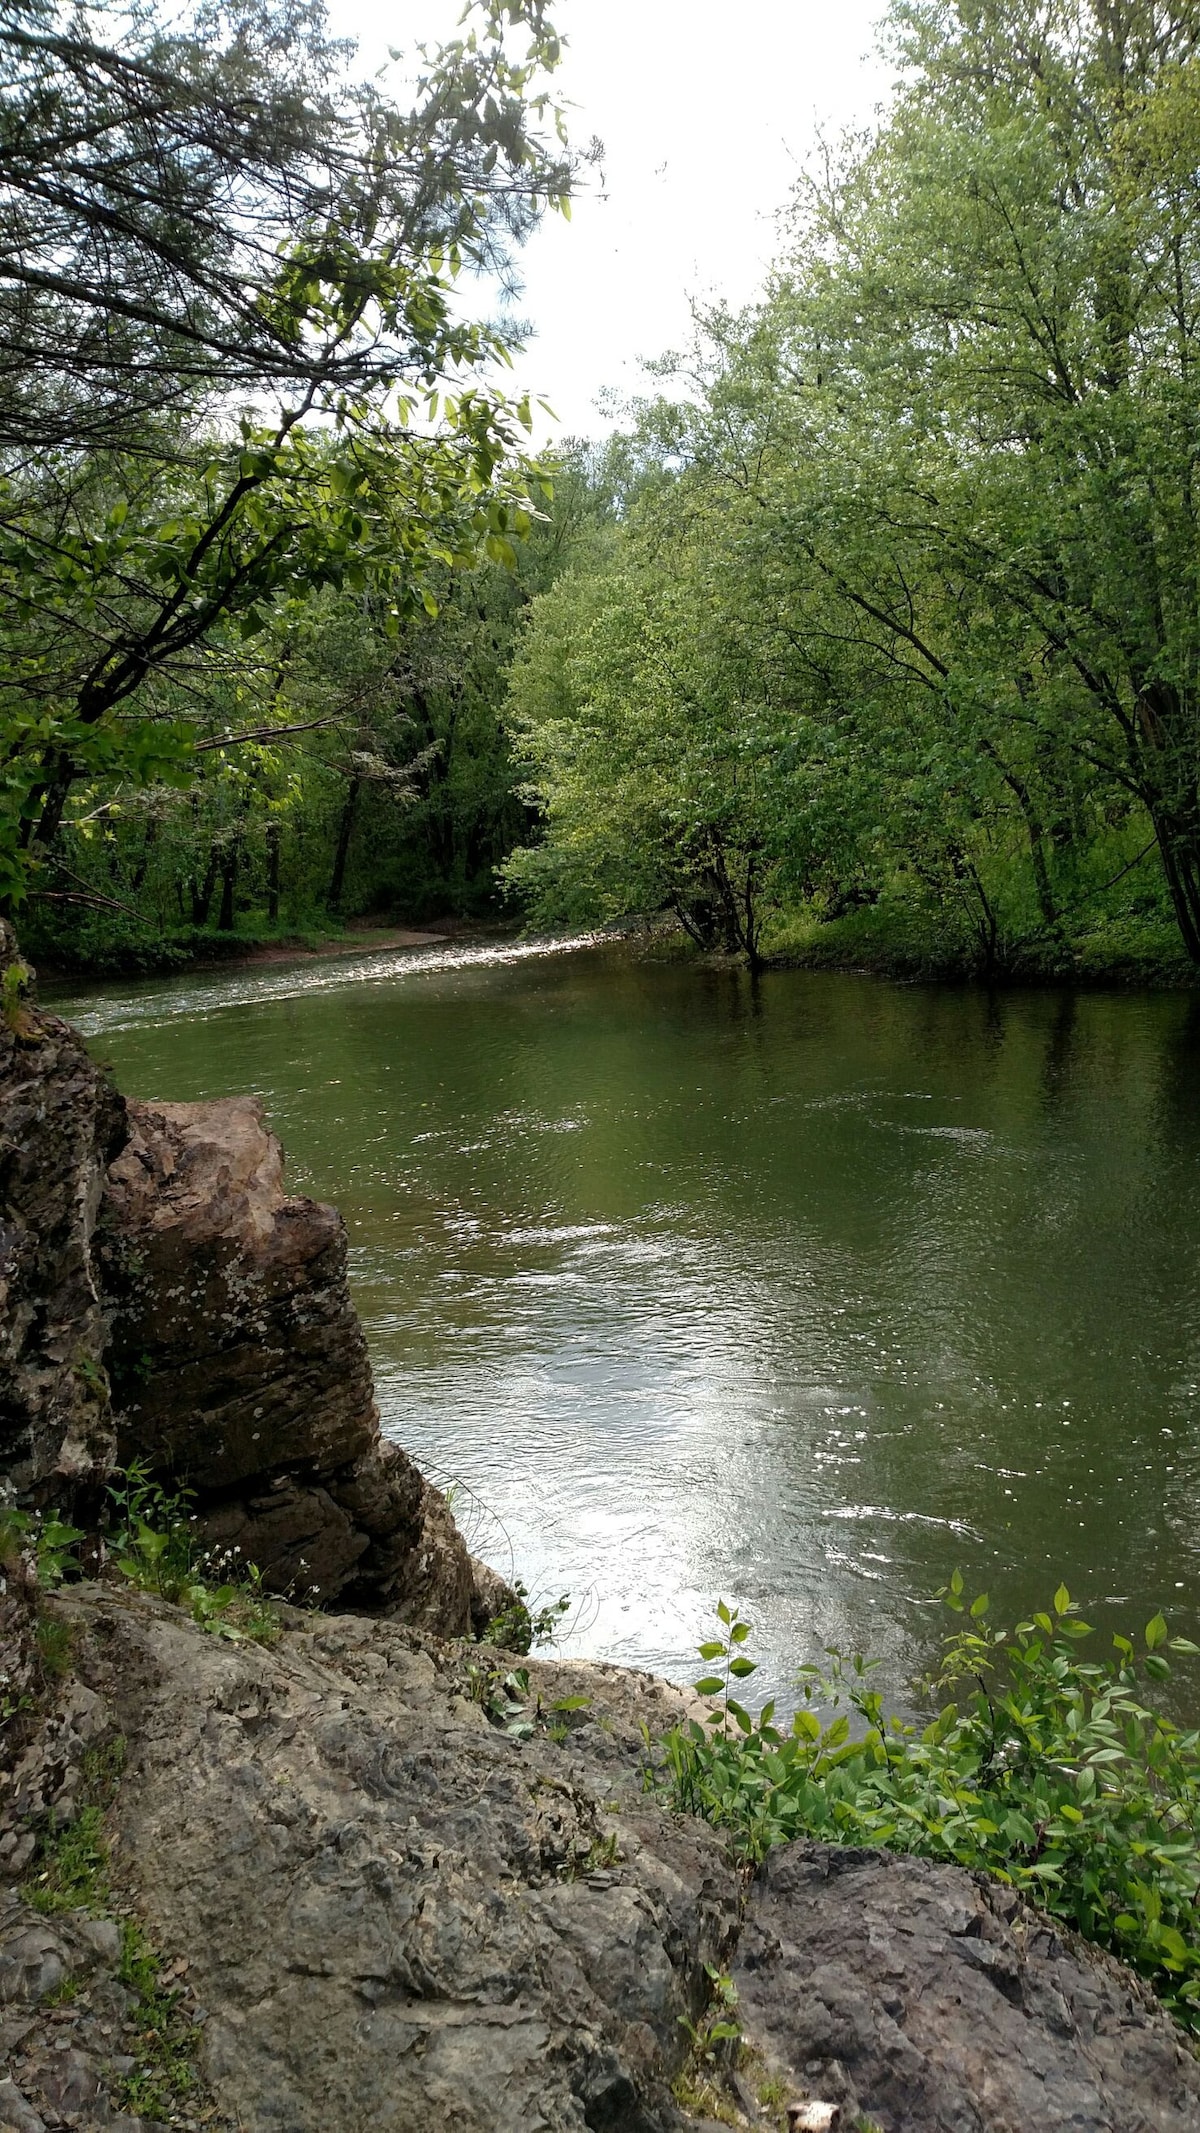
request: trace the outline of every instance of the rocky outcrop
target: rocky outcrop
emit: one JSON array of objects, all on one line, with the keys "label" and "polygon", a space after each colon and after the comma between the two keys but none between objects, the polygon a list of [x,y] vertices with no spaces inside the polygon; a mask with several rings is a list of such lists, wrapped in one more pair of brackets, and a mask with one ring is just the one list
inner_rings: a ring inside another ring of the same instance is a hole
[{"label": "rocky outcrop", "polygon": [[[657,1735],[681,1713],[681,1699],[648,1677],[614,1668],[531,1666],[520,1734],[488,1718],[489,1672],[474,1646],[449,1646],[392,1623],[294,1612],[270,1649],[206,1636],[183,1613],[122,1588],[77,1587],[52,1604],[74,1630],[77,1674],[67,1735],[124,1742],[124,1770],[107,1817],[114,1878],[168,1971],[184,1975],[201,2021],[198,2067],[224,2122],[272,2133],[580,2133],[586,2127],[657,2133],[680,2124],[668,2087],[688,2048],[680,2016],[698,2017],[709,1988],[704,1964],[723,1965],[736,1937],[740,1888],[713,1831],[665,1813],[642,1793],[642,1724]],[[20,1965],[25,2010],[58,1986],[71,1955],[56,1944],[29,1952],[40,1925],[13,1895],[0,1919],[0,1982]],[[17,1789],[49,1814],[63,1778],[60,1727],[46,1780],[31,1750]],[[64,2023],[64,2045],[93,2060],[96,2050]],[[40,2043],[29,2073],[13,2073],[28,2096],[43,2058]],[[587,1705],[561,1717],[552,1706],[582,1695]]]},{"label": "rocky outcrop", "polygon": [[69,1025],[31,1005],[31,974],[21,961],[11,929],[0,920],[0,1474],[28,1500],[84,1513],[97,1498],[114,1457],[115,1434],[104,1364],[109,1318],[97,1263],[97,1224],[108,1164],[124,1138],[124,1106]]},{"label": "rocky outcrop", "polygon": [[121,1465],[137,1459],[193,1494],[201,1539],[256,1565],[271,1590],[384,1611],[449,1636],[469,1631],[474,1587],[471,1562],[444,1502],[399,1448],[381,1440],[365,1340],[346,1285],[346,1229],[335,1208],[284,1191],[282,1151],[253,1098],[193,1104],[127,1103],[127,1142],[109,1170],[106,1206],[109,1286],[119,1303],[110,1353]]},{"label": "rocky outcrop", "polygon": [[[192,2045],[196,2084],[169,2114],[173,2124],[293,2133],[706,2133],[705,2108],[744,2128],[865,2133],[1195,2133],[1200,2126],[1200,2063],[1133,1976],[994,1885],[950,1866],[802,1843],[778,1852],[748,1891],[706,1824],[670,1814],[643,1784],[648,1745],[685,1712],[678,1693],[627,1669],[539,1662],[503,1682],[510,1660],[388,1622],[287,1610],[269,1647],[208,1636],[185,1614],[121,1586],[80,1586],[45,1604],[73,1639],[74,1673],[0,1798],[0,2036],[12,2089],[0,2089],[0,2128],[151,2131],[124,2112],[147,2038],[116,1932],[135,1928],[175,2003],[170,2018]],[[28,1899],[45,1884],[34,1837],[81,1815],[97,1770],[120,1770],[103,1815],[108,1856],[83,1908],[40,1918]],[[742,2058],[688,2059],[714,1975],[733,1972]]]},{"label": "rocky outcrop", "polygon": [[348,1466],[375,1444],[377,1420],[366,1344],[345,1283],[345,1228],[335,1208],[285,1194],[281,1145],[264,1127],[262,1105],[251,1097],[202,1103],[127,1103],[128,1140],[109,1170],[107,1211],[114,1235],[114,1287],[127,1274],[111,1357],[121,1410],[121,1453],[188,1476],[208,1492],[238,1488],[301,1457],[316,1474]]},{"label": "rocky outcrop", "polygon": [[366,1345],[346,1281],[346,1230],[335,1209],[284,1191],[282,1152],[253,1098],[198,1104],[129,1104],[113,1090],[68,1023],[38,1010],[10,928],[0,920],[0,1483],[26,1505],[43,1505],[94,1524],[113,1468],[139,1459],[164,1486],[193,1492],[199,1541],[257,1566],[269,1590],[392,1614],[448,1636],[478,1630],[515,1595],[470,1559],[444,1500],[399,1448],[381,1439]]},{"label": "rocky outcrop", "polygon": [[1196,2133],[1200,2125],[1200,2065],[1173,2024],[1131,1973],[1033,1910],[1014,1891],[954,1867],[891,1854],[800,1842],[771,1855],[751,1900],[735,1973],[743,2025],[792,2094],[829,2101],[834,2126],[876,2125],[886,2133],[1124,2133]]}]

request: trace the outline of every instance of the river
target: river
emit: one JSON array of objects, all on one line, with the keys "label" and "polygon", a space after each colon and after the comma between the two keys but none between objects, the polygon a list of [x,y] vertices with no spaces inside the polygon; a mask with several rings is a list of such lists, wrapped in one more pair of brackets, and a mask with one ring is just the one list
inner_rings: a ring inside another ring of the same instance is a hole
[{"label": "river", "polygon": [[1006,1608],[1042,1606],[1061,1577],[1097,1620],[1140,1624],[1162,1603],[1175,1628],[1200,1638],[1200,1099],[1200,999],[1180,995],[902,986],[858,976],[712,969],[642,959],[621,945],[405,952],[150,980],[57,995],[128,1094],[179,1100],[258,1091],[287,1151],[290,1188],[337,1202],[350,1228],[352,1284],[372,1353],[384,1427],[444,1486],[474,1547],[543,1600],[570,1593],[562,1647],[690,1677],[717,1598],[740,1602],[754,1625],[759,1687],[786,1695],[794,1668],[832,1643],[869,1647],[894,1698],[926,1667],[942,1621],[930,1595],[955,1569]]}]

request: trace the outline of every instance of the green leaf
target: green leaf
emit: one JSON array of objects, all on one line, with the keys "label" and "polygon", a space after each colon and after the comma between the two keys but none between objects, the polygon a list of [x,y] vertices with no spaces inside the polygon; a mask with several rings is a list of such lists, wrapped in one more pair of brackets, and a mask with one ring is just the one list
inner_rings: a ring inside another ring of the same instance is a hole
[{"label": "green leaf", "polygon": [[1158,1611],[1146,1626],[1144,1634],[1147,1649],[1152,1652],[1168,1638],[1168,1626],[1162,1614]]},{"label": "green leaf", "polygon": [[1062,1616],[1067,1612],[1070,1606],[1070,1596],[1065,1584],[1060,1584],[1055,1593],[1053,1603],[1056,1614]]},{"label": "green leaf", "polygon": [[720,1695],[725,1685],[721,1676],[706,1676],[692,1684],[697,1693],[705,1697]]}]

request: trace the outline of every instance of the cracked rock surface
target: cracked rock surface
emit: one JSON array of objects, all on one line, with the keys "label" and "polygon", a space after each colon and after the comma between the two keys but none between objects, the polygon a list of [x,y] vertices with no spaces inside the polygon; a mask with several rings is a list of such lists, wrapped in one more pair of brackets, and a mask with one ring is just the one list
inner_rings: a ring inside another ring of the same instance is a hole
[{"label": "cracked rock surface", "polygon": [[[439,1644],[403,1627],[351,1617],[299,1616],[270,1649],[206,1636],[178,1611],[120,1589],[81,1587],[55,1603],[76,1626],[79,1676],[126,1741],[126,1767],[109,1814],[130,1898],[155,1945],[187,1958],[189,1983],[205,2010],[202,2067],[225,2112],[261,2133],[557,2133],[592,2127],[652,2133],[680,2123],[667,2090],[685,2049],[679,2016],[698,2013],[707,1989],[704,1962],[724,1963],[736,1933],[739,1887],[713,1831],[666,1815],[641,1792],[642,1722],[657,1734],[677,1717],[681,1701],[661,1684],[621,1669],[538,1664],[529,1672],[534,1737],[517,1740],[491,1724],[469,1692],[485,1652]],[[562,1742],[548,1735],[551,1704],[574,1693],[592,1696]]]},{"label": "cracked rock surface", "polygon": [[832,2101],[846,2129],[865,2117],[887,2133],[1199,2133],[1200,2065],[1174,2024],[1129,1970],[1068,1934],[1002,1886],[954,1867],[893,1854],[799,1842],[773,1853],[752,1895],[735,1971],[743,2025],[799,2095]]}]

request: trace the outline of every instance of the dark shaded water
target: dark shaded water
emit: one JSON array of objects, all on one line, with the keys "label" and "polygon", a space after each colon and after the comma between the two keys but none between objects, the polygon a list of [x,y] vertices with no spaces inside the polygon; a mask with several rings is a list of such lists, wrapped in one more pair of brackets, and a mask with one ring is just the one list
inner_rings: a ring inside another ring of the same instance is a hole
[{"label": "dark shaded water", "polygon": [[717,1597],[740,1599],[755,1623],[764,1685],[785,1687],[793,1664],[833,1641],[870,1644],[899,1694],[940,1627],[927,1598],[955,1567],[1007,1605],[1042,1605],[1060,1577],[1101,1617],[1143,1622],[1159,1602],[1182,1630],[1200,1633],[1200,1101],[1200,1001],[1184,996],[944,991],[835,975],[717,972],[638,961],[621,949],[589,948],[554,955],[385,957],[170,980],[54,1003],[81,1023],[130,1094],[180,1099],[256,1090],[286,1144],[291,1185],[337,1201],[350,1227],[354,1289],[373,1353],[384,1424],[445,1484],[478,1550],[546,1596],[573,1594],[572,1647],[686,1676]]}]

